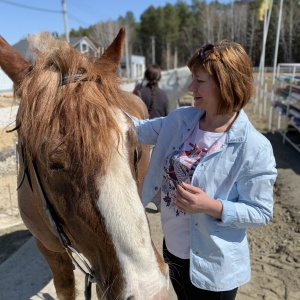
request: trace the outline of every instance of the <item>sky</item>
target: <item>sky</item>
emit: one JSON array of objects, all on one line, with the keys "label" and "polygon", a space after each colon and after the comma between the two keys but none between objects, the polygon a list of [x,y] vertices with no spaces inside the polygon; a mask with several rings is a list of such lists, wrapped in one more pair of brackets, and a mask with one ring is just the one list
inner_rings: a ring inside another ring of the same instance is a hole
[{"label": "sky", "polygon": [[[62,11],[62,0],[0,0],[0,35],[12,45],[18,42],[29,35],[42,31],[56,32],[60,35],[65,33],[64,17]],[[156,8],[163,7],[168,3],[174,5],[178,0],[64,0],[66,5],[67,25],[68,30],[75,29],[76,31],[80,27],[86,28],[98,22],[103,22],[111,20],[117,20],[119,16],[125,17],[127,11],[133,12],[136,21],[140,21],[140,15],[152,5]],[[222,0],[218,2],[230,2],[230,0]],[[192,1],[186,0],[185,2],[190,5]]]}]

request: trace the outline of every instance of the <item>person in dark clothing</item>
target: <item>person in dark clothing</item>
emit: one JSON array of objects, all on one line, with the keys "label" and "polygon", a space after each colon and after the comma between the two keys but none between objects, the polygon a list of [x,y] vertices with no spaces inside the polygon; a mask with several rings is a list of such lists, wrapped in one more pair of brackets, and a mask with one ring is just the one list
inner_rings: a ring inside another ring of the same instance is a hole
[{"label": "person in dark clothing", "polygon": [[141,98],[148,108],[149,116],[149,120],[158,117],[162,117],[167,116],[168,112],[168,97],[165,91],[158,87],[158,83],[161,78],[161,68],[157,65],[154,64],[149,66],[146,70],[144,74],[144,78],[147,82],[146,86],[143,86],[142,83],[136,86],[133,92],[135,94]]}]

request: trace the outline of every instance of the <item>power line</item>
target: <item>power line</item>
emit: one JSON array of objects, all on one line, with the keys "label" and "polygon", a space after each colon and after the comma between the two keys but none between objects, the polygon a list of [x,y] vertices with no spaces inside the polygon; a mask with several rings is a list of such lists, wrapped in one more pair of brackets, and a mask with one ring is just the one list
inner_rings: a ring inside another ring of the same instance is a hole
[{"label": "power line", "polygon": [[72,2],[68,3],[68,7],[70,8],[71,7],[73,12],[80,10],[80,13],[84,12],[85,13],[96,18],[99,18],[99,15],[94,12],[98,10],[90,6],[89,5],[88,1],[85,1],[84,5],[83,6],[79,8],[77,4],[75,6]]},{"label": "power line", "polygon": [[75,21],[79,24],[82,24],[88,27],[89,25],[90,27],[90,25],[78,18],[69,12],[68,11],[68,15],[69,19],[71,19]]},{"label": "power line", "polygon": [[0,0],[0,2],[5,3],[9,5],[20,7],[32,10],[41,11],[51,13],[57,13],[61,14],[62,12],[63,11],[57,10],[53,10],[40,8],[31,6],[25,5],[18,3],[10,1],[2,0]]},{"label": "power line", "polygon": [[[10,5],[19,7],[23,8],[37,11],[41,11],[51,13],[57,13],[61,14],[64,13],[60,10],[53,10],[36,7],[25,5],[10,1],[4,0],[0,0],[0,2]],[[68,11],[68,14],[69,18],[74,20],[75,21],[79,24],[82,24],[86,26],[90,26],[87,23],[81,20],[75,16],[71,14]]]}]

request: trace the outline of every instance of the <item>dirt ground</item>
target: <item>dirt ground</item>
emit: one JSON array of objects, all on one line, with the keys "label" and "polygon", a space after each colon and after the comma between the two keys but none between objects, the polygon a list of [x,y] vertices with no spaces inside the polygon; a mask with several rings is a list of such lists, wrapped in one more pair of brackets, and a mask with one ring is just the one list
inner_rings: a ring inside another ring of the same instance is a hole
[{"label": "dirt ground", "polygon": [[[300,187],[300,153],[287,143],[282,144],[282,136],[278,132],[272,133],[267,130],[268,116],[258,118],[257,113],[253,113],[253,104],[249,103],[245,110],[253,123],[272,143],[277,163],[278,173],[274,194],[275,205],[274,212],[274,218],[268,226],[262,228],[248,230],[252,267],[252,277],[250,282],[239,289],[237,300],[283,300],[300,300],[300,201],[299,197]],[[0,264],[14,252],[31,236],[22,223],[18,214],[16,188],[16,168],[0,168]],[[0,127],[0,166],[7,158],[14,159],[14,145],[16,138],[14,133],[8,134]],[[153,239],[157,246],[161,247],[162,236],[159,213],[150,207],[146,210],[150,221]],[[12,105],[12,98],[0,97],[0,109]],[[2,224],[9,224],[9,227]]]}]

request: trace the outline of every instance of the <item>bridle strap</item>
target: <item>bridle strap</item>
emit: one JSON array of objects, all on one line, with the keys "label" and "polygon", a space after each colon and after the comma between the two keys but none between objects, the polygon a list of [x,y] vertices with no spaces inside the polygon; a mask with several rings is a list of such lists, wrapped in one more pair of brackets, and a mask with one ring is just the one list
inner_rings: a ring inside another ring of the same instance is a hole
[{"label": "bridle strap", "polygon": [[51,224],[51,225],[60,241],[62,247],[66,249],[71,244],[69,239],[65,233],[60,223],[59,222],[52,206],[46,197],[43,189],[41,184],[36,165],[32,160],[32,163],[34,174],[38,188],[38,189],[43,206],[45,212]]},{"label": "bridle strap", "polygon": [[61,79],[61,86],[66,85],[66,84],[75,82],[79,80],[82,76],[82,74],[77,74],[73,76],[63,76]]},{"label": "bridle strap", "polygon": [[135,172],[136,180],[137,185],[139,186],[140,181],[139,180],[138,165],[139,160],[140,160],[138,147],[137,145],[134,151],[134,168]]},{"label": "bridle strap", "polygon": [[62,76],[61,80],[60,85],[61,86],[71,83],[74,83],[80,80],[81,81],[93,81],[99,84],[100,82],[101,84],[101,79],[98,77],[94,79],[93,79],[86,77],[82,79],[83,74],[74,74],[76,75],[71,76],[73,75]]},{"label": "bridle strap", "polygon": [[[54,230],[62,246],[66,251],[68,255],[71,259],[73,263],[85,276],[85,292],[84,292],[86,300],[91,300],[91,283],[96,282],[94,275],[94,271],[88,264],[81,254],[76,251],[71,245],[70,240],[64,231],[58,219],[54,209],[50,202],[48,200],[43,189],[39,176],[37,168],[33,160],[32,161],[33,171],[37,183],[38,189],[46,215],[47,215],[52,227]],[[74,253],[76,256],[84,265],[88,271],[86,272],[78,262],[73,256]],[[101,290],[105,292],[105,290],[101,283],[97,282]]]},{"label": "bridle strap", "polygon": [[[25,158],[25,148],[22,143],[21,146],[21,150],[23,165],[23,172],[20,180],[16,190],[19,190],[23,183],[25,179],[27,173],[27,176],[28,174],[28,169],[27,160]],[[28,180],[30,184],[32,190],[31,180],[29,180],[29,176],[28,176]]]}]

